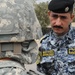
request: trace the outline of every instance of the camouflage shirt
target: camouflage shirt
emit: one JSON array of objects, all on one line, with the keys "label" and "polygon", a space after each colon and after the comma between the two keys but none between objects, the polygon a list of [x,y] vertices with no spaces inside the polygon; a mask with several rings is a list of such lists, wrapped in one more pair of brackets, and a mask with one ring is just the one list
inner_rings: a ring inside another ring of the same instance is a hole
[{"label": "camouflage shirt", "polygon": [[70,28],[69,32],[64,35],[64,36],[59,37],[51,30],[48,34],[47,33],[43,39],[42,39],[40,48],[39,49],[40,63],[36,66],[38,66],[38,70],[47,74],[48,75],[75,75],[75,28],[74,28],[70,26]]}]

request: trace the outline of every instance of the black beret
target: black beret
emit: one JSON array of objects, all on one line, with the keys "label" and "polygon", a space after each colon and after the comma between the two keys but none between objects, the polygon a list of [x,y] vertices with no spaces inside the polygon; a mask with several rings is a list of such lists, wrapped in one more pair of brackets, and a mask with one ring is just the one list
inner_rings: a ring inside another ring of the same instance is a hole
[{"label": "black beret", "polygon": [[74,0],[51,0],[48,6],[48,9],[51,11],[58,13],[66,13],[72,10],[73,8]]}]

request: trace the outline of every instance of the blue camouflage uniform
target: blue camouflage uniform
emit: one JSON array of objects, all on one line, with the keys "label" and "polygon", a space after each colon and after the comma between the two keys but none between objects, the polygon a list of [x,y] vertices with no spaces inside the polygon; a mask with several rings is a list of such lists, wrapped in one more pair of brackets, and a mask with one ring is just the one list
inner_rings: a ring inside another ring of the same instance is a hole
[{"label": "blue camouflage uniform", "polygon": [[40,61],[37,65],[37,69],[41,72],[46,74],[47,75],[75,75],[75,28],[71,26],[70,25],[70,29],[68,33],[67,33],[63,36],[59,37],[51,30],[49,33],[44,36],[44,37],[41,41],[41,45],[39,49],[39,53]]}]

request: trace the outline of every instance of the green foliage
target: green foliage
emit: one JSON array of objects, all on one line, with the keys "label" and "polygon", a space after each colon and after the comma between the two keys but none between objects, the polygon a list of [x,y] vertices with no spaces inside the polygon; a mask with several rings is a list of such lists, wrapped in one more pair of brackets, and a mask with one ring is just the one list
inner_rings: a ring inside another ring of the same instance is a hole
[{"label": "green foliage", "polygon": [[[35,4],[35,11],[38,19],[42,27],[43,34],[47,33],[49,31],[47,27],[49,24],[50,26],[50,23],[48,15],[48,2],[41,2],[43,3]],[[75,7],[74,9],[74,15],[75,13]],[[75,17],[73,21],[74,23],[75,21]]]},{"label": "green foliage", "polygon": [[48,2],[41,2],[43,3],[35,4],[35,11],[38,19],[42,27],[42,28],[46,28],[46,25],[47,27],[50,23],[48,15]]}]

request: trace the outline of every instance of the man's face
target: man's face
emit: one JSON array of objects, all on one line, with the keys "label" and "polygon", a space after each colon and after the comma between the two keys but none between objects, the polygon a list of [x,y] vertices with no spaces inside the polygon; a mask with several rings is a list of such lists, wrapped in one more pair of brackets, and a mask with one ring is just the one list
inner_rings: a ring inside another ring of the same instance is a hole
[{"label": "man's face", "polygon": [[74,17],[75,16],[69,13],[55,13],[51,11],[48,12],[51,26],[54,32],[58,35],[62,35],[68,32],[69,28],[69,25],[72,21]]}]

